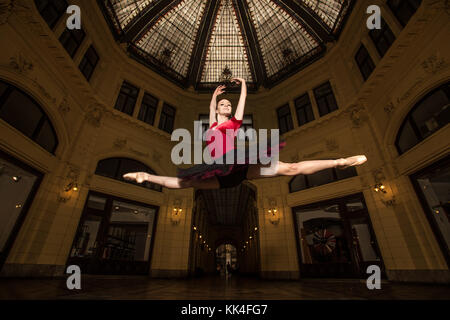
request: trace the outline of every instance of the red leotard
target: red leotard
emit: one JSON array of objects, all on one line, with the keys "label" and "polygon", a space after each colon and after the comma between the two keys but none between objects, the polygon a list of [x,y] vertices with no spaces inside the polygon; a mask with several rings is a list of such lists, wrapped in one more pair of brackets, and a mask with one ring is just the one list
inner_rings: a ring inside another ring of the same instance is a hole
[{"label": "red leotard", "polygon": [[[242,120],[238,120],[233,116],[231,119],[217,126],[217,122],[214,122],[209,129],[212,130],[219,130],[222,135],[223,145],[222,151],[220,148],[213,149],[210,145],[214,142],[215,138],[212,134],[210,138],[212,140],[210,141],[207,140],[207,145],[210,151],[211,157],[214,159],[219,157],[223,155],[229,151],[235,149],[234,138],[236,137],[237,131],[240,127],[242,123]],[[227,128],[229,131],[230,129],[233,131],[227,132]],[[213,129],[216,125],[217,127]]]}]

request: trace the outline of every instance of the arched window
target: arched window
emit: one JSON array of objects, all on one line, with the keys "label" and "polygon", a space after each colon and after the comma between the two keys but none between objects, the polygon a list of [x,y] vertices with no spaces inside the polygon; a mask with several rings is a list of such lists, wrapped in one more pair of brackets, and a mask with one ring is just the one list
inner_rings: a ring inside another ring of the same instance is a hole
[{"label": "arched window", "polygon": [[418,103],[414,106],[406,117],[397,135],[396,142],[396,147],[401,155],[449,123],[450,119],[450,82],[448,82],[428,94]]},{"label": "arched window", "polygon": [[291,193],[315,187],[323,185],[337,181],[357,176],[357,173],[355,167],[350,167],[346,169],[337,169],[333,168],[320,171],[316,173],[309,175],[298,175],[291,179],[289,183],[289,189]]},{"label": "arched window", "polygon": [[120,181],[130,183],[153,190],[161,192],[163,188],[159,185],[147,182],[141,184],[123,179],[123,175],[130,172],[146,172],[152,174],[156,174],[153,170],[144,164],[138,161],[130,159],[124,158],[112,158],[108,159],[102,160],[98,163],[95,174],[114,179]]},{"label": "arched window", "polygon": [[53,126],[49,119],[43,110],[35,100],[21,90],[14,86],[0,80],[0,118],[18,130],[38,144],[47,151],[54,154],[58,144],[57,137]]}]

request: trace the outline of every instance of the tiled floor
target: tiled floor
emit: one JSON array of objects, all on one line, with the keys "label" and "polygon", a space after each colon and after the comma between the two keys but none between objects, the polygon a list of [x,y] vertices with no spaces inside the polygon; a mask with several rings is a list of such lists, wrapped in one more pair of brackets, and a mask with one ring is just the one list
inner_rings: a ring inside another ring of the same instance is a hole
[{"label": "tiled floor", "polygon": [[361,300],[371,299],[394,300],[414,300],[418,299],[443,300],[450,300],[450,286],[440,285],[427,285],[403,284],[383,282],[381,290],[368,290],[364,281],[356,280],[324,280],[314,279],[298,281],[271,281],[254,278],[228,278],[212,277],[185,279],[152,279],[145,277],[98,277],[88,276],[82,278],[82,289],[71,291],[67,289],[63,279],[0,279],[0,299],[31,299],[35,300],[52,299],[115,299],[134,300],[138,299],[165,300],[293,300],[342,299]]}]

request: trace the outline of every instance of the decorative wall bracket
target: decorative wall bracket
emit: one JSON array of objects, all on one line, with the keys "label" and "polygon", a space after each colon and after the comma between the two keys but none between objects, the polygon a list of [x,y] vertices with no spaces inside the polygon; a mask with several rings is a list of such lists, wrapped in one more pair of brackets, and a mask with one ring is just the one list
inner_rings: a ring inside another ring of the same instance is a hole
[{"label": "decorative wall bracket", "polygon": [[73,194],[79,191],[78,181],[79,179],[79,169],[78,169],[74,167],[69,167],[69,170],[65,179],[64,180],[64,185],[61,191],[58,192],[57,199],[59,202],[66,203],[71,198]]},{"label": "decorative wall bracket", "polygon": [[269,208],[267,212],[268,216],[269,216],[269,220],[273,225],[277,225],[279,223],[280,219],[279,213],[277,208],[276,207],[276,200],[272,198],[270,199],[269,200]]},{"label": "decorative wall bracket", "polygon": [[174,206],[170,214],[170,219],[173,226],[177,225],[180,223],[181,217],[183,210],[181,207],[181,200],[179,199],[175,199],[174,202]]},{"label": "decorative wall bracket", "polygon": [[373,186],[373,190],[378,196],[381,202],[387,207],[392,207],[396,205],[396,201],[394,193],[390,185],[387,184],[382,181],[386,180],[383,170],[379,168],[371,172],[373,174],[375,181],[375,185]]}]

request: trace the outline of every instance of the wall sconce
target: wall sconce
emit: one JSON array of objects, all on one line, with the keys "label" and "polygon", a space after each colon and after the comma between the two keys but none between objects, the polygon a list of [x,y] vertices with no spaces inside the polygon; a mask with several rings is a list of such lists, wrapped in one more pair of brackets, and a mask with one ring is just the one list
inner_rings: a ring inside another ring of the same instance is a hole
[{"label": "wall sconce", "polygon": [[269,216],[269,220],[271,223],[275,225],[279,223],[280,218],[279,217],[278,210],[275,208],[270,208],[268,211]]},{"label": "wall sconce", "polygon": [[386,188],[382,183],[377,183],[374,187],[374,191],[376,192],[380,192],[385,194],[387,193]]},{"label": "wall sconce", "polygon": [[77,182],[73,181],[69,183],[64,187],[63,192],[60,192],[59,196],[58,194],[58,201],[65,203],[66,202],[71,198],[73,192],[75,192],[79,191],[79,188]]},{"label": "wall sconce", "polygon": [[382,182],[378,183],[374,186],[373,190],[380,195],[380,199],[383,204],[387,207],[391,207],[395,205],[396,203],[395,197],[391,189],[389,193],[387,188]]},{"label": "wall sconce", "polygon": [[182,209],[178,207],[176,207],[172,210],[171,219],[172,225],[178,225],[180,221],[181,217]]},{"label": "wall sconce", "polygon": [[79,191],[78,186],[76,182],[71,182],[64,188],[65,192],[75,191]]}]

